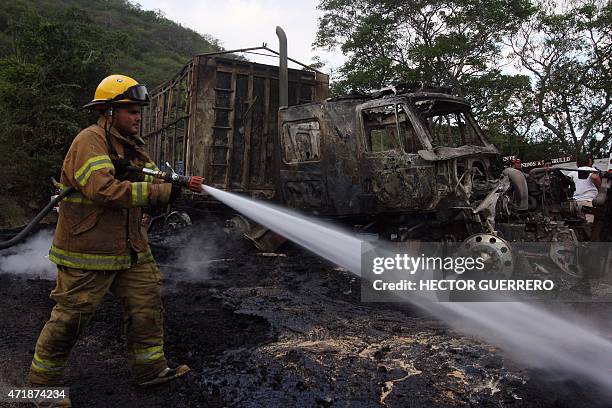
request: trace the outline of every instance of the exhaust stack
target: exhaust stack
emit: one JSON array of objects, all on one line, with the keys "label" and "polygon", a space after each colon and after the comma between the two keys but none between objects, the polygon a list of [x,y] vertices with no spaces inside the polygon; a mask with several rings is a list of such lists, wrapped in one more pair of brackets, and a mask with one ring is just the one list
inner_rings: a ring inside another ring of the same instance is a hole
[{"label": "exhaust stack", "polygon": [[288,65],[287,42],[287,38],[285,32],[280,26],[276,26],[276,33],[279,39],[279,52],[280,56],[279,61],[279,108],[288,107]]}]

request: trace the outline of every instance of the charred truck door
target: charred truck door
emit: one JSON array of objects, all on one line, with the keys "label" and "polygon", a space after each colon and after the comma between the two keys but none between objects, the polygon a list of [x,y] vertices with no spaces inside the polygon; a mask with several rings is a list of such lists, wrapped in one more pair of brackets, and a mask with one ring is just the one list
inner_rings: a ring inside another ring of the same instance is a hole
[{"label": "charred truck door", "polygon": [[326,186],[323,168],[322,153],[321,127],[318,118],[307,118],[290,121],[282,121],[282,110],[280,110],[281,120],[279,124],[280,152],[280,184],[279,189],[281,193],[283,203],[290,207],[316,212],[321,211],[326,205]]},{"label": "charred truck door", "polygon": [[434,164],[421,158],[417,151],[426,148],[428,143],[420,138],[420,125],[410,110],[406,108],[407,104],[400,97],[389,100],[375,101],[362,104],[358,108],[363,146],[360,163],[360,173],[363,192],[359,200],[362,212],[376,213],[421,210],[434,207],[435,198],[435,183]]}]

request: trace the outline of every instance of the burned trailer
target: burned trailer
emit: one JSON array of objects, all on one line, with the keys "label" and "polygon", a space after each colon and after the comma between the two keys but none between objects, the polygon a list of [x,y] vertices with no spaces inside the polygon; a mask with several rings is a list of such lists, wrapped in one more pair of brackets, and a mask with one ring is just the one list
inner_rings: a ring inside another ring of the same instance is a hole
[{"label": "burned trailer", "polygon": [[279,123],[281,149],[280,178],[281,198],[285,205],[325,216],[344,219],[351,224],[361,225],[361,231],[372,231],[394,241],[416,238],[436,240],[445,237],[460,240],[483,229],[483,221],[473,209],[494,187],[500,175],[493,165],[499,156],[497,149],[488,141],[471,113],[468,102],[439,88],[428,88],[416,84],[384,90],[373,94],[337,98],[280,109]]},{"label": "burned trailer", "polygon": [[[167,161],[178,174],[201,174],[210,186],[266,200],[274,199],[277,191],[276,183],[278,171],[275,150],[278,145],[279,67],[255,63],[235,58],[225,52],[196,55],[175,77],[151,91],[151,104],[144,109],[142,133],[149,153],[163,167]],[[328,76],[317,71],[289,69],[287,82],[288,104],[293,105],[324,100],[328,95]],[[215,205],[216,201],[205,195],[191,195],[183,195],[183,204],[194,207]],[[268,49],[264,46],[254,49]]]}]

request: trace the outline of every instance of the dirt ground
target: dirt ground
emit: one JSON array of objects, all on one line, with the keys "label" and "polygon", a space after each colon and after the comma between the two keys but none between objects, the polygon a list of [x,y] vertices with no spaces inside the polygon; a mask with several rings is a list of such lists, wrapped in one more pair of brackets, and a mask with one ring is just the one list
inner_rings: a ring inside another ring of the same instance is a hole
[{"label": "dirt ground", "polygon": [[[166,354],[170,361],[190,364],[192,371],[185,379],[151,389],[139,389],[130,382],[120,308],[110,295],[105,299],[72,353],[66,380],[75,407],[315,407],[465,407],[610,407],[612,402],[591,386],[573,379],[557,379],[548,373],[533,371],[517,365],[496,348],[450,330],[442,323],[406,306],[360,303],[358,278],[290,244],[274,255],[259,253],[244,241],[228,238],[220,231],[194,227],[178,234],[154,238],[152,248],[165,275],[164,300],[166,312]],[[53,306],[48,296],[54,285],[53,281],[19,276],[2,271],[0,275],[0,384],[23,386],[32,356],[36,339]]]}]

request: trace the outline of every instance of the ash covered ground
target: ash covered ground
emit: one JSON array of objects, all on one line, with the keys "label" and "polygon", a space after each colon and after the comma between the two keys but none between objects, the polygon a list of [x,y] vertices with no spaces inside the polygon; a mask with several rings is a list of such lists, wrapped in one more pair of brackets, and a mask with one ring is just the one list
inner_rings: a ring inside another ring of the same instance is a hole
[{"label": "ash covered ground", "polygon": [[[612,401],[594,387],[575,379],[558,377],[550,373],[531,370],[514,362],[499,349],[456,332],[408,305],[360,303],[360,280],[318,257],[288,244],[274,255],[260,253],[244,240],[227,236],[222,230],[195,226],[175,234],[153,237],[152,247],[165,278],[163,295],[166,312],[166,354],[170,361],[189,364],[193,370],[185,379],[151,389],[141,389],[130,383],[120,305],[108,294],[73,351],[66,376],[74,407],[273,407],[277,406],[322,407],[446,407],[471,406],[494,407],[612,407]],[[54,303],[47,297],[55,284],[52,280],[33,277],[32,272],[16,274],[0,270],[0,386],[23,386],[38,335]],[[612,309],[609,304],[599,304],[593,312],[606,319]]]}]

